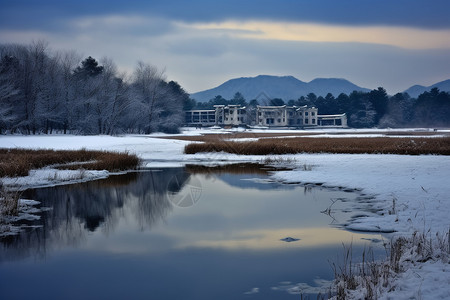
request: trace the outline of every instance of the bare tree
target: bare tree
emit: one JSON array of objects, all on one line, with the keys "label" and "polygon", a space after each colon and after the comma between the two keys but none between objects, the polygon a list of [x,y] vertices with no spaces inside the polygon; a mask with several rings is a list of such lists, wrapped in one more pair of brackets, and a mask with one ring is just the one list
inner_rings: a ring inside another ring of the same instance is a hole
[{"label": "bare tree", "polygon": [[[6,53],[5,54],[1,56],[0,63],[0,133],[2,133],[3,129],[11,129],[12,124],[16,117],[14,113],[14,104],[20,91],[15,85],[14,79],[14,70],[18,64],[18,60]],[[3,47],[0,51],[3,54]]]},{"label": "bare tree", "polygon": [[75,114],[74,107],[76,99],[75,84],[75,80],[72,75],[75,68],[78,63],[81,59],[81,56],[74,51],[67,51],[59,53],[60,61],[61,82],[62,88],[61,103],[62,107],[61,111],[62,117],[62,126],[64,134],[66,134],[68,130],[73,129],[74,115]]},{"label": "bare tree", "polygon": [[146,64],[139,61],[137,67],[134,73],[133,89],[134,95],[137,101],[137,110],[139,117],[139,127],[142,126],[143,131],[148,134],[156,130],[157,128],[159,114],[162,110],[163,101],[167,90],[164,84],[164,70],[160,71],[155,67],[149,64]]}]

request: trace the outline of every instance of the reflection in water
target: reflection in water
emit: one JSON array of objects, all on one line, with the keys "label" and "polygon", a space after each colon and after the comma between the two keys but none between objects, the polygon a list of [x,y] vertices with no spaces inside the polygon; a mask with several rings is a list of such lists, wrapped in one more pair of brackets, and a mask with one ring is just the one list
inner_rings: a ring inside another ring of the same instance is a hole
[{"label": "reflection in water", "polygon": [[251,174],[268,175],[270,171],[281,170],[289,170],[286,168],[276,168],[272,166],[263,166],[257,163],[239,163],[237,164],[229,164],[213,166],[195,165],[186,165],[186,171],[192,174],[201,174],[214,175],[214,176],[222,174]]},{"label": "reflection in water", "polygon": [[36,257],[45,257],[49,247],[71,246],[73,247],[85,241],[89,232],[95,232],[102,224],[102,230],[107,233],[112,231],[124,213],[125,201],[130,209],[140,228],[150,227],[155,223],[165,218],[172,208],[171,204],[167,199],[168,183],[175,175],[180,183],[179,187],[169,186],[170,191],[175,192],[182,187],[189,178],[189,174],[185,172],[183,168],[173,168],[163,171],[157,171],[134,173],[111,177],[107,179],[78,184],[29,190],[24,193],[23,197],[40,201],[42,206],[53,208],[42,216],[40,220],[29,225],[39,225],[22,234],[5,238],[2,242],[2,250],[0,254],[0,261],[11,260],[32,255]]},{"label": "reflection in water", "polygon": [[[81,184],[30,190],[22,196],[42,202],[43,207],[53,207],[51,211],[43,213],[41,219],[28,225],[41,225],[17,236],[0,240],[0,298],[54,298],[64,294],[64,299],[181,299],[236,299],[254,297],[262,299],[295,299],[298,295],[289,294],[292,287],[316,287],[317,278],[330,280],[333,273],[327,261],[334,259],[342,248],[342,242],[353,243],[353,247],[362,247],[373,236],[353,233],[331,227],[330,222],[343,223],[352,213],[341,213],[338,206],[346,203],[338,200],[332,207],[334,220],[322,212],[331,206],[330,199],[344,199],[358,196],[353,194],[295,185],[283,185],[268,181],[267,170],[256,170],[254,166],[249,166],[249,173],[242,172],[247,168],[238,165],[212,169],[192,167],[151,170],[123,175]],[[178,205],[187,195],[198,201],[192,206]],[[291,237],[299,240],[288,244],[282,240]],[[27,282],[27,289],[19,289],[20,282]]]}]

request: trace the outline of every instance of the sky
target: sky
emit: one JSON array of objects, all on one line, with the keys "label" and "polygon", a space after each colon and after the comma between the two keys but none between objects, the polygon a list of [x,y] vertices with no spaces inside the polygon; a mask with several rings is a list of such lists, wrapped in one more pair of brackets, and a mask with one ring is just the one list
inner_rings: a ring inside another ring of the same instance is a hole
[{"label": "sky", "polygon": [[0,0],[0,43],[12,43],[29,44],[34,41],[45,40],[53,51],[64,50],[76,50],[83,57],[91,56],[99,60],[104,57],[111,58],[121,70],[131,74],[139,61],[149,63],[165,71],[167,80],[174,80],[191,93],[215,87],[232,78],[261,75],[291,75],[307,83],[315,78],[345,78],[360,86],[372,89],[382,86],[391,94],[403,91],[415,84],[427,86],[450,78],[450,1],[446,0],[269,0],[252,1],[160,0],[117,1],[53,0]]}]

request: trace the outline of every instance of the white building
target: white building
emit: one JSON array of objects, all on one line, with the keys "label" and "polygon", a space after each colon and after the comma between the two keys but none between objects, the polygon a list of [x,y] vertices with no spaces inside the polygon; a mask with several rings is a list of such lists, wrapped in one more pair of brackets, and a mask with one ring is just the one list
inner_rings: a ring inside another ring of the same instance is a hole
[{"label": "white building", "polygon": [[212,126],[216,125],[216,111],[214,110],[188,110],[190,111],[185,111],[185,124],[189,126]]},{"label": "white building", "polygon": [[345,113],[344,114],[328,115],[319,115],[318,118],[317,124],[322,127],[347,127],[347,117]]},{"label": "white building", "polygon": [[246,108],[239,105],[214,105],[215,111],[216,121],[216,125],[233,126],[237,126],[246,124]]},{"label": "white building", "polygon": [[294,127],[317,126],[318,109],[314,107],[309,108],[306,106],[297,107],[295,106],[257,106],[257,119],[258,125],[272,127]]},{"label": "white building", "polygon": [[249,110],[239,105],[215,105],[213,110],[191,110],[185,112],[185,124],[189,126],[211,126],[215,125],[222,126],[230,126],[257,125],[267,127],[292,127],[297,128],[325,126],[328,127],[347,127],[347,118],[345,114],[335,115],[318,115],[318,109],[314,107],[300,106],[257,106],[256,109]]}]

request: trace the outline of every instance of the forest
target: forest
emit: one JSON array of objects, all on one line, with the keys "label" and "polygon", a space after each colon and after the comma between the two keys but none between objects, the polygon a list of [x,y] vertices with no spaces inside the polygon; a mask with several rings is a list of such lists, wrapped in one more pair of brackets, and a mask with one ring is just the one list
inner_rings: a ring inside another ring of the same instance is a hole
[{"label": "forest", "polygon": [[239,104],[251,108],[257,105],[277,105],[301,106],[305,105],[317,107],[320,115],[335,114],[339,114],[346,113],[348,120],[348,125],[353,128],[388,127],[396,128],[405,127],[446,127],[450,126],[450,93],[441,91],[435,88],[421,94],[416,98],[412,98],[406,93],[398,93],[390,97],[384,88],[380,87],[369,92],[362,92],[354,91],[348,95],[343,93],[336,97],[329,93],[324,97],[310,93],[306,96],[302,96],[295,100],[285,101],[279,98],[269,99],[252,99],[248,103],[241,93],[237,92],[232,99],[228,100],[219,95],[207,102],[197,102],[191,99],[189,102],[185,102],[186,108],[191,109],[211,109],[215,105]]},{"label": "forest", "polygon": [[91,134],[151,133],[156,132],[176,133],[183,124],[183,111],[193,109],[209,109],[218,104],[238,104],[249,107],[249,112],[258,105],[305,105],[317,107],[320,115],[346,113],[349,126],[354,128],[377,127],[437,127],[450,126],[450,94],[435,88],[412,99],[407,93],[398,93],[390,97],[384,88],[380,87],[369,92],[353,92],[348,95],[342,93],[336,97],[329,93],[324,97],[317,96],[313,93],[286,101],[282,99],[254,99],[247,101],[238,91],[232,99],[225,99],[219,95],[205,103],[197,102],[176,82],[166,80],[164,71],[148,63],[138,62],[132,74],[121,72],[110,58],[103,58],[98,61],[90,56],[84,59],[74,51],[51,51],[45,41],[38,41],[28,45],[6,44],[0,45],[0,134],[50,134],[54,133]]},{"label": "forest", "polygon": [[164,72],[152,65],[139,61],[131,75],[120,72],[112,59],[104,58],[98,61],[90,56],[83,59],[75,51],[51,51],[45,41],[38,41],[27,45],[5,44],[0,46],[0,133],[45,134],[58,133],[87,134],[149,133],[159,131],[171,133],[177,132],[183,121],[183,104],[190,97],[177,82],[165,80]]}]

